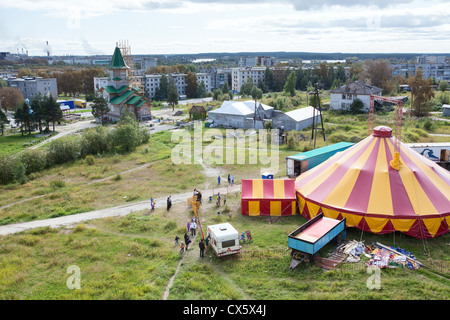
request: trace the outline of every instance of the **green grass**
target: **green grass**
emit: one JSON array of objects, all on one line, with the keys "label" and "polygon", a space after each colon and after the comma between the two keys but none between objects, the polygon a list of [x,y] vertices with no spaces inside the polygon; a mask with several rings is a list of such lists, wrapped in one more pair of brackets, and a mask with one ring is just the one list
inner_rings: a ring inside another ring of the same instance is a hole
[{"label": "green grass", "polygon": [[17,134],[0,136],[0,155],[4,154],[8,154],[10,155],[15,154],[22,151],[28,147],[41,141],[45,140],[45,137],[36,137],[34,136],[40,132],[34,132],[30,135],[25,131],[23,137],[21,133]]},{"label": "green grass", "polygon": [[[101,219],[81,224],[72,229],[62,228],[58,229],[42,228],[7,236],[0,237],[0,299],[142,299],[161,300],[169,280],[174,274],[181,256],[178,248],[172,243],[176,233],[181,237],[185,229],[185,222],[192,217],[192,212],[182,203],[178,203],[168,213],[163,209],[133,213],[125,217]],[[328,271],[305,262],[292,271],[288,270],[290,261],[289,252],[284,250],[287,246],[287,235],[306,220],[300,216],[284,217],[278,222],[269,225],[267,217],[255,217],[241,216],[239,208],[240,199],[239,194],[229,194],[227,204],[231,218],[227,215],[217,216],[217,209],[214,204],[205,201],[201,210],[202,226],[229,221],[238,231],[251,230],[254,242],[243,244],[243,250],[262,250],[281,247],[284,258],[248,259],[222,261],[208,252],[205,258],[200,258],[196,241],[190,248],[170,291],[169,299],[174,300],[319,300],[448,300],[450,293],[450,281],[448,276],[423,269],[413,271],[402,269],[382,269],[381,274],[381,290],[371,290],[367,288],[368,273],[363,269],[354,271],[339,269]],[[428,256],[424,251],[424,244],[429,247],[432,258],[447,260],[450,252],[448,235],[424,241],[401,235],[371,235],[352,228],[347,230],[347,239],[362,239],[367,243],[377,241],[387,245],[395,245],[411,252],[421,261],[426,261]],[[65,284],[69,276],[66,269],[72,265],[80,266],[81,278],[81,290],[69,290]],[[319,252],[323,257],[335,247],[329,244]]]}]

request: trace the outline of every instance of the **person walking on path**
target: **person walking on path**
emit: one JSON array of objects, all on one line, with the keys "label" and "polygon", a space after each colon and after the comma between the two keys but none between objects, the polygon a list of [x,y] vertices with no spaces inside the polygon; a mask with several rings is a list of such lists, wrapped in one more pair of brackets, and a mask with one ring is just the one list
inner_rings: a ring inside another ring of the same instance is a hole
[{"label": "person walking on path", "polygon": [[221,179],[220,174],[217,179],[218,179],[218,185],[220,185],[220,183]]},{"label": "person walking on path", "polygon": [[199,243],[200,253],[200,257],[202,257],[203,259],[204,255],[205,245],[203,241],[203,239],[201,239]]},{"label": "person walking on path", "polygon": [[228,179],[227,177],[228,183],[229,185],[231,182],[231,178],[229,173],[228,175]]},{"label": "person walking on path", "polygon": [[177,243],[177,246],[179,242],[178,242],[180,238],[178,236],[177,234],[174,240],[176,245]]},{"label": "person walking on path", "polygon": [[189,233],[190,229],[190,221],[188,221],[187,224],[187,233]]},{"label": "person walking on path", "polygon": [[220,192],[218,192],[217,196],[217,200],[216,205],[219,206],[220,206],[221,196],[220,197]]},{"label": "person walking on path", "polygon": [[189,238],[188,234],[186,232],[184,236],[185,242],[185,249],[187,252],[189,244],[191,241]]},{"label": "person walking on path", "polygon": [[205,243],[206,251],[208,251],[208,248],[210,235],[208,233],[208,235],[205,239]]},{"label": "person walking on path", "polygon": [[184,241],[181,241],[180,246],[180,253],[183,253],[185,248],[185,246],[183,242]]},{"label": "person walking on path", "polygon": [[231,177],[231,184],[234,185],[234,174],[232,174]]},{"label": "person walking on path", "polygon": [[170,207],[171,209],[172,203],[171,197],[170,195],[167,199],[167,211],[169,211]]},{"label": "person walking on path", "polygon": [[196,229],[197,225],[194,219],[191,223],[191,227],[190,225],[191,231],[191,236],[194,236],[192,237],[196,236]]},{"label": "person walking on path", "polygon": [[152,196],[151,199],[151,210],[154,210],[155,206],[155,202]]}]

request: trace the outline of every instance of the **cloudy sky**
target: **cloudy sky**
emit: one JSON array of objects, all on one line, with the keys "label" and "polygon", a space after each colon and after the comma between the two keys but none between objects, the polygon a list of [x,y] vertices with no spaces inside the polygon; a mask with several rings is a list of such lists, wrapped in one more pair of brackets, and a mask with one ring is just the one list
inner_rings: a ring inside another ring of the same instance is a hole
[{"label": "cloudy sky", "polygon": [[287,51],[295,52],[392,53],[450,53],[450,0],[379,0],[313,0],[182,0],[0,0],[0,51],[17,52],[17,48],[28,50],[29,55],[45,55],[45,44],[48,40],[52,55],[78,54],[82,55],[101,54],[112,54],[117,41],[128,40],[132,54],[169,54],[223,52]]}]

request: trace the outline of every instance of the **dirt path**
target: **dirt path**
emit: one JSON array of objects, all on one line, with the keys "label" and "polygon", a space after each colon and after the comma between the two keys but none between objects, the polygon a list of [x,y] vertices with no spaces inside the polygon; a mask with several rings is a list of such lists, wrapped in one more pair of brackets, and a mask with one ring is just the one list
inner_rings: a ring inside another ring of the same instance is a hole
[{"label": "dirt path", "polygon": [[[150,200],[137,202],[88,212],[66,216],[41,220],[5,225],[0,227],[0,235],[5,235],[12,234],[35,228],[44,227],[50,227],[55,228],[65,226],[72,226],[84,221],[95,219],[119,216],[123,216],[150,208]],[[171,195],[173,204],[181,202],[185,203],[186,199],[192,196],[192,191]],[[156,204],[156,208],[163,208],[166,203],[166,197],[155,198]],[[222,187],[218,188],[214,188],[214,192],[220,192],[225,195],[230,189],[226,187]],[[240,185],[236,185],[231,192],[235,192],[240,191]],[[213,189],[208,189],[203,191],[203,194],[207,194],[208,192],[212,192]]]},{"label": "dirt path", "polygon": [[84,129],[88,128],[92,128],[97,126],[97,124],[93,123],[91,119],[86,121],[81,121],[72,123],[65,126],[57,126],[57,130],[59,133],[37,144],[30,147],[30,149],[35,149],[54,140],[58,139],[67,135],[69,135],[77,132]]}]

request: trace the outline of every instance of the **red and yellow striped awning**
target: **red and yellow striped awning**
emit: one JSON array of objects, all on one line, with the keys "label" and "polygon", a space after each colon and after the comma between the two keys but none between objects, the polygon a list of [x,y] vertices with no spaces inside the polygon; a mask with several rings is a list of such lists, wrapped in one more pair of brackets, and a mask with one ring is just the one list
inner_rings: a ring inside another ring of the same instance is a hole
[{"label": "red and yellow striped awning", "polygon": [[299,204],[300,213],[307,218],[311,218],[321,211],[329,218],[347,218],[347,226],[354,226],[373,233],[386,233],[400,231],[417,238],[431,238],[447,233],[450,220],[450,173],[446,170],[404,145],[400,142],[400,167],[397,171],[390,164],[395,152],[395,140],[389,127],[376,127],[372,135],[348,149],[335,155],[320,165],[300,175],[296,180],[296,188]]},{"label": "red and yellow striped awning", "polygon": [[296,209],[295,180],[289,179],[285,180],[279,179],[260,179],[246,180],[242,180],[241,193],[241,209],[243,215],[270,215],[274,216],[287,215],[295,215]]}]

